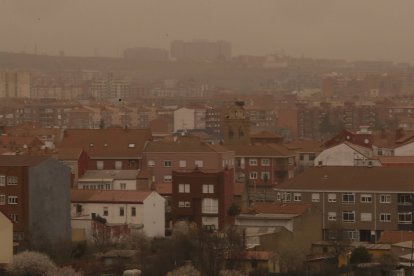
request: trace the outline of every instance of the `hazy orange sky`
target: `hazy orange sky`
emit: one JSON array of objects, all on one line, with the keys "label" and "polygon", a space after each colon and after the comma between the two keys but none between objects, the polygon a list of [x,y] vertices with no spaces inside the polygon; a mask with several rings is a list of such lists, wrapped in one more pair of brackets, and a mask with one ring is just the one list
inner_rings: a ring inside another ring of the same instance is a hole
[{"label": "hazy orange sky", "polygon": [[279,52],[283,49],[288,54],[295,56],[303,55],[310,57],[383,60],[414,61],[414,0],[206,0],[0,0],[0,51],[26,52],[33,53],[36,45],[39,53],[58,54],[59,50],[65,51],[66,55],[94,55],[95,49],[100,56],[120,56],[125,48],[136,46],[148,46],[168,48],[171,41],[176,39],[189,40],[193,39],[228,40],[232,42],[234,54],[262,54]]}]

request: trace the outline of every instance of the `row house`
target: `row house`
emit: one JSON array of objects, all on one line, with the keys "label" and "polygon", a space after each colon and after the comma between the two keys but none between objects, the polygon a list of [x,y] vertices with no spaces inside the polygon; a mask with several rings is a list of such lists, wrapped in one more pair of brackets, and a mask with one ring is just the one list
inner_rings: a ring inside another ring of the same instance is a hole
[{"label": "row house", "polygon": [[308,169],[294,178],[277,186],[276,191],[276,201],[280,203],[297,202],[310,203],[321,210],[322,222],[322,233],[325,240],[342,239],[346,238],[351,240],[376,242],[384,230],[412,230],[413,220],[413,188],[411,180],[414,176],[413,168],[401,167],[343,167],[316,167]]},{"label": "row house", "polygon": [[235,167],[236,181],[245,183],[249,189],[249,195],[251,200],[273,200],[272,196],[275,185],[286,180],[294,176],[295,166],[295,155],[291,152],[281,145],[273,144],[258,144],[254,145],[228,145],[227,147],[235,152]]},{"label": "row house", "polygon": [[172,197],[171,210],[173,223],[180,221],[186,221],[194,224],[199,229],[207,229],[213,231],[223,229],[226,225],[233,224],[234,219],[230,214],[230,208],[233,204],[234,186],[234,173],[233,169],[226,169],[214,172],[207,172],[200,168],[196,168],[195,170],[186,172],[180,171],[173,171],[172,176]]},{"label": "row house", "polygon": [[13,237],[16,248],[21,249],[31,247],[38,247],[47,244],[52,244],[69,242],[71,238],[70,225],[70,169],[60,162],[53,158],[41,156],[0,156],[0,211],[4,213],[13,223]]},{"label": "row house", "polygon": [[65,129],[61,144],[58,149],[73,148],[80,148],[86,151],[90,158],[88,166],[88,170],[110,170],[137,169],[141,167],[141,161],[145,144],[153,138],[149,129],[139,129],[115,128],[103,129]]},{"label": "row house", "polygon": [[86,238],[90,238],[94,235],[93,220],[98,220],[111,227],[123,226],[127,226],[126,235],[134,231],[142,231],[147,235],[151,237],[161,237],[165,235],[165,199],[157,193],[153,191],[103,191],[81,190],[71,190],[71,206],[72,228],[76,232],[81,230]]}]

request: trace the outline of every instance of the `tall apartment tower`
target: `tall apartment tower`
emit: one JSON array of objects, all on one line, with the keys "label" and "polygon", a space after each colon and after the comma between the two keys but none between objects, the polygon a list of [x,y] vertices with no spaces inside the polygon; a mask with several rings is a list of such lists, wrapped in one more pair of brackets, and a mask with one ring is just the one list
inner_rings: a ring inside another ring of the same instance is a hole
[{"label": "tall apartment tower", "polygon": [[30,85],[31,77],[29,72],[22,71],[8,70],[0,70],[0,98],[30,98]]},{"label": "tall apartment tower", "polygon": [[223,130],[224,140],[224,144],[230,145],[241,144],[247,145],[250,144],[250,122],[245,109],[244,108],[244,101],[236,101],[234,105],[230,107],[227,114],[224,119]]}]

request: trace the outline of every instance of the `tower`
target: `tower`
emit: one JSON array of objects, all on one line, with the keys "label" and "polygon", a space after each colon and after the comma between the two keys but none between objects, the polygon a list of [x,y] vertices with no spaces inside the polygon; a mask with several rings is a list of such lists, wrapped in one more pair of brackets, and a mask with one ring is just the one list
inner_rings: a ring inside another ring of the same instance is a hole
[{"label": "tower", "polygon": [[224,144],[230,145],[228,144],[248,145],[250,142],[250,123],[245,109],[244,108],[244,101],[236,101],[234,105],[230,107],[226,116],[224,120]]}]

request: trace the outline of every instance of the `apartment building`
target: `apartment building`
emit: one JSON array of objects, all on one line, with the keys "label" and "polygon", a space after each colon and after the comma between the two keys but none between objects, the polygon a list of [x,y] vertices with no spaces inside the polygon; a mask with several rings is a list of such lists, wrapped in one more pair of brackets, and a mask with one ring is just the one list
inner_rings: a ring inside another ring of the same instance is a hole
[{"label": "apartment building", "polygon": [[322,232],[325,240],[344,238],[360,241],[377,241],[384,230],[412,230],[413,221],[412,217],[413,207],[413,186],[412,181],[414,174],[413,168],[401,167],[316,167],[308,169],[294,178],[281,184],[275,189],[277,193],[276,202],[298,202],[311,203],[322,211]]},{"label": "apartment building", "polygon": [[70,241],[70,169],[55,159],[49,157],[39,156],[0,156],[0,211],[4,213],[13,223],[14,242],[16,247],[20,249]]},{"label": "apartment building", "polygon": [[122,169],[136,169],[140,168],[144,145],[152,139],[151,131],[147,129],[108,128],[106,129],[65,129],[61,144],[58,149],[71,148],[80,148],[86,151],[90,158],[89,160],[88,169],[94,170],[111,169],[121,170]]},{"label": "apartment building", "polygon": [[195,170],[187,172],[177,171],[173,171],[172,176],[172,197],[171,210],[173,223],[183,220],[192,222],[200,229],[205,228],[211,230],[217,230],[222,229],[227,225],[233,223],[233,219],[229,214],[229,209],[233,203],[234,185],[234,173],[233,169],[226,169],[214,172],[206,172],[201,168],[196,168]]},{"label": "apartment building", "polygon": [[157,189],[163,186],[168,186],[171,191],[172,171],[181,171],[188,172],[198,168],[206,172],[222,170],[224,168],[234,168],[234,152],[220,145],[214,145],[203,142],[200,138],[193,136],[179,136],[167,141],[155,141],[147,143],[144,150],[144,163],[142,168],[150,172],[153,176],[153,182]]},{"label": "apartment building", "polygon": [[119,226],[127,226],[128,230],[126,234],[133,230],[143,230],[149,237],[161,236],[165,236],[165,199],[157,193],[153,191],[103,191],[81,190],[71,190],[71,205],[72,227],[76,229],[83,229],[86,235],[91,237],[94,230],[91,226],[94,225],[93,220],[99,217],[105,220],[107,224],[112,227]]},{"label": "apartment building", "polygon": [[291,152],[281,145],[275,144],[257,144],[255,145],[228,145],[226,147],[235,152],[235,165],[236,181],[246,183],[249,190],[249,195],[251,200],[267,201],[272,200],[273,202],[274,194],[273,189],[276,184],[284,181],[294,176],[295,166],[295,154]]},{"label": "apartment building", "polygon": [[23,71],[7,70],[0,70],[0,98],[30,98],[31,73]]}]

